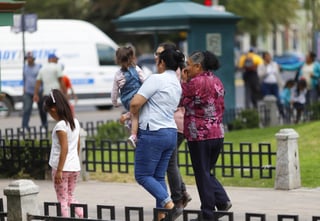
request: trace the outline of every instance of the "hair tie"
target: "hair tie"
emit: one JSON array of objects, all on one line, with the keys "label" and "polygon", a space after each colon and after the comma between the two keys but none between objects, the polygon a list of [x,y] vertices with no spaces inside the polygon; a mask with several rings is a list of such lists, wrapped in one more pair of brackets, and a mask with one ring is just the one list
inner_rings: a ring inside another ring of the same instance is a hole
[{"label": "hair tie", "polygon": [[56,103],[53,93],[53,90],[52,92],[51,90],[50,95],[52,99],[53,103]]}]

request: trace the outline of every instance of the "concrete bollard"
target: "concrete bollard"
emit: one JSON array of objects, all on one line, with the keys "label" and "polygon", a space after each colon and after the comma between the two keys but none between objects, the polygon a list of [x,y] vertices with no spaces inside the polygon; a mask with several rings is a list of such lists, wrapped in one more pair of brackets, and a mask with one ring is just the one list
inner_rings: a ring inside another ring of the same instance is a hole
[{"label": "concrete bollard", "polygon": [[278,114],[277,99],[275,96],[271,95],[268,95],[264,97],[263,100],[265,104],[265,105],[269,111],[270,120],[266,126],[275,126],[279,124],[278,118]]},{"label": "concrete bollard", "polygon": [[275,189],[288,190],[297,188],[301,187],[300,168],[299,160],[298,143],[299,134],[293,129],[282,129],[276,134],[277,142],[277,153],[276,168]]},{"label": "concrete bollard", "polygon": [[4,194],[7,198],[7,221],[27,221],[27,213],[34,215],[40,215],[40,212],[36,197],[39,192],[39,187],[30,180],[26,180],[22,179],[20,180],[16,180],[9,184],[9,186],[4,189]]},{"label": "concrete bollard", "polygon": [[79,156],[81,165],[81,175],[82,181],[86,181],[89,180],[89,174],[86,170],[86,168],[84,164],[82,162],[86,157],[86,155],[84,151],[82,151],[85,147],[85,142],[87,134],[87,133],[82,127],[80,130],[80,152]]}]

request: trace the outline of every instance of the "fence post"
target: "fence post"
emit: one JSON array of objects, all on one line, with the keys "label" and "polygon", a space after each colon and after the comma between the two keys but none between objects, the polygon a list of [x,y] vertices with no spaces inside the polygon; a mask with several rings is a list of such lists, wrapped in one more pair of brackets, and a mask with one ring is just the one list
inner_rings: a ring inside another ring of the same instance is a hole
[{"label": "fence post", "polygon": [[87,132],[82,128],[80,130],[80,152],[79,156],[81,165],[81,175],[82,181],[86,181],[89,180],[89,174],[86,170],[86,164],[83,163],[83,160],[87,161],[86,156],[86,154],[85,147],[86,149],[85,142],[87,136]]},{"label": "fence post", "polygon": [[9,186],[4,189],[4,193],[7,197],[7,221],[27,221],[27,213],[34,215],[40,215],[40,211],[38,206],[36,197],[39,192],[39,187],[30,180],[20,179],[22,180],[16,180],[9,184]]},{"label": "fence post", "polygon": [[301,187],[300,170],[299,157],[298,146],[298,142],[299,134],[293,129],[286,128],[288,129],[282,129],[276,134],[277,142],[277,151],[276,168],[275,189],[288,190]]},{"label": "fence post", "polygon": [[263,100],[268,111],[269,117],[270,115],[270,121],[266,123],[268,124],[265,126],[274,126],[279,125],[278,115],[277,98],[275,96],[271,95],[266,95],[263,99]]}]

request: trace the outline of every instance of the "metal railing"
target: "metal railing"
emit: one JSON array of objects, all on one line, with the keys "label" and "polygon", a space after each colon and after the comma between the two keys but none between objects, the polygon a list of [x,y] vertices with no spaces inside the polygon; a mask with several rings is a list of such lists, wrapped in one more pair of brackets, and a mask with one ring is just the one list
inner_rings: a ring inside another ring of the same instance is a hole
[{"label": "metal railing", "polygon": [[[235,147],[232,142],[226,142],[221,151],[221,155],[212,173],[219,174],[224,177],[232,177],[239,176],[243,178],[251,178],[255,176],[259,176],[259,178],[271,178],[275,171],[276,153],[272,151],[271,144],[267,143],[259,143],[257,148],[250,143],[240,143],[239,147]],[[0,173],[4,176],[11,177],[22,172],[29,175],[34,178],[40,179],[44,179],[47,172],[49,170],[48,165],[51,143],[49,139],[36,140],[28,139],[24,141],[16,139],[8,141],[0,138]],[[99,172],[110,173],[115,172],[124,173],[128,173],[133,170],[134,164],[134,156],[135,152],[126,141],[119,141],[113,142],[109,140],[102,140],[99,145],[95,140],[85,140],[85,146],[82,150],[84,157],[82,161],[85,167],[87,172]],[[182,174],[190,175],[194,175],[187,145],[185,142],[178,150],[178,164]]]},{"label": "metal railing", "polygon": [[[61,217],[61,214],[56,213],[56,216],[51,216],[48,214],[43,215],[45,216],[27,214],[27,221],[38,220],[63,221],[80,220],[88,221],[107,220],[116,220],[115,207],[113,206],[97,205],[97,219],[89,218],[86,213],[85,218],[75,218],[74,214],[75,212],[72,213],[78,205],[71,205],[71,217]],[[125,221],[129,221],[134,220],[144,221],[144,212],[143,207],[125,207]],[[188,221],[193,218],[201,221],[203,220],[202,215],[200,210],[192,210],[184,209],[182,216],[182,221]],[[221,211],[214,211],[214,216],[212,221],[219,221],[220,217],[224,216],[223,220],[230,221],[234,221],[236,216],[233,212]],[[267,217],[266,214],[260,213],[245,213],[245,221],[258,220],[263,221],[267,221]],[[158,213],[163,212],[168,216],[168,221],[173,221],[172,216],[172,210],[168,209],[160,208],[153,208],[153,220],[158,220]],[[299,221],[299,215],[281,214],[277,214],[277,221]],[[101,214],[103,209],[108,209],[110,216],[107,218],[103,218]],[[312,216],[311,219],[313,221],[320,221],[320,216]],[[79,205],[84,208],[88,208],[86,204]],[[133,210],[138,217],[133,216]],[[60,204],[56,202],[57,208]],[[240,221],[238,216],[236,220]]]},{"label": "metal railing", "polygon": [[[27,221],[39,220],[52,221],[70,221],[74,220],[91,221],[105,221],[116,220],[116,213],[115,206],[111,205],[97,205],[97,214],[96,219],[92,218],[88,218],[88,204],[70,204],[70,217],[61,217],[61,208],[60,203],[56,202],[44,202],[44,215],[37,215],[27,214]],[[129,221],[133,220],[144,221],[144,207],[133,207],[125,206],[124,213],[124,220]],[[182,221],[188,221],[192,218],[196,218],[200,221],[202,220],[202,215],[200,210],[192,210],[184,209],[182,216]],[[240,221],[237,214],[233,212],[221,211],[214,211],[214,221],[218,221],[220,216],[225,216],[223,220],[230,221],[234,221],[236,216],[238,221]],[[262,221],[267,221],[267,216],[263,213],[245,213],[245,221],[257,220]],[[299,221],[299,215],[285,214],[277,214],[277,221]],[[170,209],[158,208],[153,208],[153,220],[157,220],[157,216],[159,212],[163,212],[167,214],[169,221],[172,216],[172,212]],[[0,220],[2,221],[6,220],[7,216],[7,212],[4,211],[3,206],[3,201],[0,197]],[[75,218],[75,209],[79,207],[83,208],[84,214],[84,218]],[[310,221],[320,221],[320,216],[312,216]],[[50,215],[50,207],[54,209],[55,213]]]}]

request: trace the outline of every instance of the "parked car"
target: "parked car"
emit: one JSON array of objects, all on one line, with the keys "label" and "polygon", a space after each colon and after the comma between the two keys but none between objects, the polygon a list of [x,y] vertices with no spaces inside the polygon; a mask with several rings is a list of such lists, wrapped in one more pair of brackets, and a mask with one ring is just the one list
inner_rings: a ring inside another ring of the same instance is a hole
[{"label": "parked car", "polygon": [[[119,68],[114,61],[114,55],[118,45],[108,36],[92,24],[81,20],[65,19],[39,19],[37,23],[38,29],[35,33],[25,33],[26,45],[25,51],[31,51],[35,57],[37,63],[43,64],[47,62],[48,54],[53,53],[59,55],[59,63],[65,66],[64,72],[70,77],[73,86],[78,98],[77,106],[95,106],[99,108],[108,108],[112,107],[111,96],[111,90],[113,82],[114,74]],[[0,107],[4,110],[0,115],[9,116],[12,111],[22,109],[23,81],[22,75],[23,61],[23,51],[21,41],[21,33],[17,34],[13,33],[9,27],[0,27],[1,45],[0,49],[1,85],[1,91],[5,96],[0,103]]]},{"label": "parked car", "polygon": [[155,58],[153,54],[143,54],[137,58],[137,64],[144,72],[147,75],[158,72],[157,71],[157,66],[156,68]]},{"label": "parked car", "polygon": [[285,52],[284,54],[280,55],[275,55],[272,59],[280,65],[284,65],[282,64],[288,65],[302,62],[303,60],[304,62],[304,55],[300,53],[294,52]]}]

